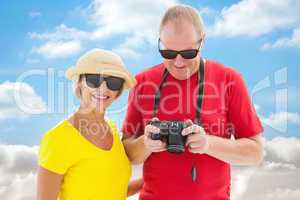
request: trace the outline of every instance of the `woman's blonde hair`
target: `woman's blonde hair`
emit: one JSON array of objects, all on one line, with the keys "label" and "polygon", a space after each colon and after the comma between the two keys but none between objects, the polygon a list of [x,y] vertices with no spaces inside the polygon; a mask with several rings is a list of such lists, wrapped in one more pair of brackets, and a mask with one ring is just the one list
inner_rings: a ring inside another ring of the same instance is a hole
[{"label": "woman's blonde hair", "polygon": [[186,5],[175,5],[177,6],[170,7],[165,13],[161,21],[160,27],[159,34],[161,34],[162,30],[167,23],[171,21],[175,22],[178,21],[180,22],[180,20],[186,20],[192,23],[196,31],[200,38],[198,39],[203,39],[205,35],[204,29],[204,25],[202,19],[197,10],[190,6]]}]

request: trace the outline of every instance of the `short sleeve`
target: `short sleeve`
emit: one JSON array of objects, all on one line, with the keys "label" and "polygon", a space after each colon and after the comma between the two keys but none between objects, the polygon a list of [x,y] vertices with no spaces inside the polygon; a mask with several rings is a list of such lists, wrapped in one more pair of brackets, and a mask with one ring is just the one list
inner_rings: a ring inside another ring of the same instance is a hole
[{"label": "short sleeve", "polygon": [[227,102],[228,108],[227,113],[227,117],[232,128],[232,133],[236,139],[241,138],[251,137],[263,132],[263,128],[259,119],[257,115],[254,107],[251,101],[251,99],[248,93],[246,85],[242,77],[239,73],[232,69],[230,69],[228,75],[230,80],[227,84]]},{"label": "short sleeve", "polygon": [[[140,95],[142,91],[140,85],[141,84],[137,84],[129,93],[127,110],[125,118],[122,127],[123,137],[128,137],[141,135],[143,132],[143,118],[141,113],[139,109],[138,95]],[[137,77],[137,79],[139,83],[139,79]]]},{"label": "short sleeve", "polygon": [[64,141],[62,137],[57,137],[57,133],[55,132],[49,132],[44,135],[44,136],[41,142],[39,151],[38,160],[40,166],[50,171],[54,172],[58,174],[65,174],[67,170],[70,166],[70,155],[68,155],[68,150],[66,149],[67,145],[63,143],[65,142]]}]

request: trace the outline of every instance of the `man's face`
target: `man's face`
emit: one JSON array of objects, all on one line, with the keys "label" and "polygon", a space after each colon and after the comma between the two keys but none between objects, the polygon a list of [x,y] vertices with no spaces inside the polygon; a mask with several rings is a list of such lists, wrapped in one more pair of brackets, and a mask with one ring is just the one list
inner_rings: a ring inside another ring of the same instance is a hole
[{"label": "man's face", "polygon": [[[181,23],[175,22],[168,22],[163,28],[160,36],[161,42],[165,49],[174,50],[178,51],[192,49],[198,49],[200,45],[200,37],[197,33],[192,23],[183,20],[179,22]],[[198,70],[200,56],[199,53],[196,57],[191,59],[184,59],[179,53],[176,58],[172,59],[167,59],[163,58],[163,62],[165,66],[171,74],[174,77],[179,80],[184,80],[189,78],[193,74]]]}]

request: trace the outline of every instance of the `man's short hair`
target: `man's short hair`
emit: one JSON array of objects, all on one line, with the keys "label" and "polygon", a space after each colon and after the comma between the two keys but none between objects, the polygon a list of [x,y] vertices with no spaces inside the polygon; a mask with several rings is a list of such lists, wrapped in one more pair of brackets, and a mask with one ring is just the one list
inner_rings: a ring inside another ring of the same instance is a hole
[{"label": "man's short hair", "polygon": [[205,34],[204,29],[204,25],[202,19],[197,10],[190,6],[186,5],[175,5],[177,6],[170,7],[165,13],[161,21],[159,33],[160,35],[163,28],[168,22],[172,21],[177,22],[175,21],[185,20],[191,22],[195,28],[196,31],[199,35],[199,39],[203,38]]}]

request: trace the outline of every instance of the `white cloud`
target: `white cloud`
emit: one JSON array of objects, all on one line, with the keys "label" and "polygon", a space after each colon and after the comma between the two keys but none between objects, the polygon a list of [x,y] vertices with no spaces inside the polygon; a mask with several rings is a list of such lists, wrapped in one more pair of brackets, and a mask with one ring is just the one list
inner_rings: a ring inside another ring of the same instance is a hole
[{"label": "white cloud", "polygon": [[112,50],[117,53],[119,53],[117,54],[123,57],[137,59],[141,57],[141,54],[130,48],[126,47],[119,47],[115,49]]},{"label": "white cloud", "polygon": [[37,64],[41,61],[39,59],[35,59],[30,58],[26,59],[26,63],[31,64]]},{"label": "white cloud", "polygon": [[29,14],[30,17],[32,18],[36,18],[41,16],[41,13],[37,11],[31,11]]},{"label": "white cloud", "polygon": [[201,7],[199,10],[199,12],[201,16],[206,15],[216,15],[217,13],[217,11],[211,8],[207,7]]},{"label": "white cloud", "polygon": [[278,39],[278,40],[273,43],[268,43],[264,44],[262,48],[263,50],[279,48],[287,47],[291,47],[300,48],[300,28],[296,28],[298,29],[293,30],[293,33],[291,37],[290,38],[286,37]]},{"label": "white cloud", "polygon": [[299,198],[300,178],[300,161],[299,157],[300,149],[300,138],[290,138],[278,137],[266,142],[265,147],[265,162],[259,167],[234,167],[232,172],[233,176],[233,185],[232,194],[233,200],[282,200],[284,199],[295,200]]},{"label": "white cloud", "polygon": [[8,185],[0,186],[0,196],[2,200],[35,200],[36,198],[36,174],[34,173],[29,173],[29,174],[23,177],[17,176],[12,176],[11,179],[11,183],[10,181]]},{"label": "white cloud", "polygon": [[54,32],[47,32],[43,33],[29,32],[28,34],[31,39],[44,40],[57,41],[61,41],[68,40],[66,41],[73,40],[80,40],[87,39],[90,37],[90,33],[74,28],[66,26],[68,25],[62,24],[56,27]]},{"label": "white cloud", "polygon": [[54,41],[50,41],[41,46],[33,49],[33,52],[35,52],[47,58],[64,58],[73,55],[77,54],[81,49],[81,43],[78,41],[68,41],[64,42],[60,41],[56,42]]},{"label": "white cloud", "polygon": [[0,84],[0,120],[12,118],[16,118],[25,117],[31,114],[37,114],[41,113],[46,112],[46,107],[45,103],[41,97],[37,95],[33,88],[29,84],[25,83],[15,82],[7,82]]},{"label": "white cloud", "polygon": [[270,117],[261,117],[262,122],[271,127],[280,131],[286,131],[288,123],[299,124],[300,122],[300,116],[298,113],[286,112],[278,112],[276,113],[272,113],[268,116]]},{"label": "white cloud", "polygon": [[267,160],[279,163],[283,163],[292,164],[296,166],[298,168],[300,168],[300,139],[294,138],[277,137],[267,143],[266,144],[266,158]]},{"label": "white cloud", "polygon": [[[300,187],[300,159],[298,155],[300,154],[300,138],[290,138],[278,137],[266,142],[265,147],[265,161],[260,167],[233,167],[232,176],[232,200],[238,200],[295,200],[299,199]],[[0,173],[1,177],[0,184],[0,196],[1,200],[33,200],[36,193],[36,183],[37,155],[38,147],[31,147],[20,145],[0,145]],[[138,178],[142,175],[140,166],[134,168],[134,178]],[[128,199],[133,200],[138,200],[138,194]]]},{"label": "white cloud", "polygon": [[[114,0],[110,1],[98,0],[93,0],[91,4],[85,9],[81,10],[87,18],[86,20],[88,25],[93,27],[88,31],[70,27],[69,27],[64,24],[59,25],[53,32],[38,33],[34,32],[29,33],[29,38],[37,40],[43,40],[47,43],[38,48],[34,48],[36,52],[46,56],[48,55],[48,58],[56,58],[60,56],[60,53],[53,53],[54,49],[53,44],[65,43],[66,41],[89,42],[102,41],[106,39],[110,39],[121,36],[125,39],[118,44],[113,49],[125,56],[136,58],[140,56],[138,50],[142,49],[143,45],[149,43],[155,45],[156,43],[156,37],[158,34],[159,25],[163,12],[172,5],[178,4],[176,0],[158,0],[152,1],[142,0],[138,1],[124,0]],[[72,54],[66,54],[64,58]],[[75,49],[79,51],[78,47],[78,44]]]},{"label": "white cloud", "polygon": [[254,104],[254,107],[256,111],[259,111],[261,108],[262,107],[257,104]]},{"label": "white cloud", "polygon": [[35,199],[36,193],[36,183],[37,155],[38,147],[32,147],[20,145],[5,145],[1,144],[0,147],[0,173],[1,177],[0,184],[0,196],[1,200],[31,200]]},{"label": "white cloud", "polygon": [[232,5],[229,7],[222,8],[221,15],[218,19],[217,17],[215,24],[209,29],[209,35],[225,36],[229,37],[245,35],[248,36],[258,36],[269,33],[273,31],[278,29],[289,28],[294,28],[299,25],[300,21],[300,2],[297,0],[277,1],[279,0],[242,0],[237,3]]},{"label": "white cloud", "polygon": [[[90,17],[97,26],[95,33],[95,37],[107,36],[107,34],[129,34],[129,38],[138,36],[143,38],[147,41],[151,43],[153,38],[158,31],[160,20],[165,9],[178,2],[174,0],[163,0],[149,1],[143,0],[139,1],[121,0],[103,1],[105,0],[94,0],[91,5],[91,13]],[[114,12],[110,11],[114,10]]]},{"label": "white cloud", "polygon": [[298,200],[300,196],[300,189],[298,189],[292,190],[287,188],[285,189],[277,189],[271,193],[269,193],[267,194],[265,199],[268,200],[274,200],[272,199],[281,200],[287,200],[285,199],[294,200]]},{"label": "white cloud", "polygon": [[124,57],[128,57],[137,59],[141,57],[141,54],[134,50],[137,47],[141,47],[143,45],[144,41],[144,39],[143,38],[139,36],[134,36],[136,37],[132,37],[128,38],[120,45],[115,49],[112,50]]},{"label": "white cloud", "polygon": [[46,42],[38,47],[33,47],[32,52],[41,55],[46,58],[50,59],[59,58],[64,58],[75,55],[75,54],[79,53],[82,49],[81,41],[87,40],[90,36],[89,33],[78,29],[69,27],[64,24],[61,24],[55,28],[55,32],[50,32],[40,33],[32,32],[28,33],[30,38],[36,40],[42,40]]},{"label": "white cloud", "polygon": [[[268,167],[268,162],[265,165],[258,168],[235,170],[237,169],[233,169],[233,177],[232,200],[264,200],[268,199],[277,200],[283,199],[296,200],[295,193],[299,193],[300,182],[299,184],[300,173],[300,169],[292,169],[288,167],[285,168],[283,167],[279,169],[273,169]],[[279,196],[273,194],[278,194],[278,191],[288,191]],[[247,189],[241,189],[245,187]]]}]

